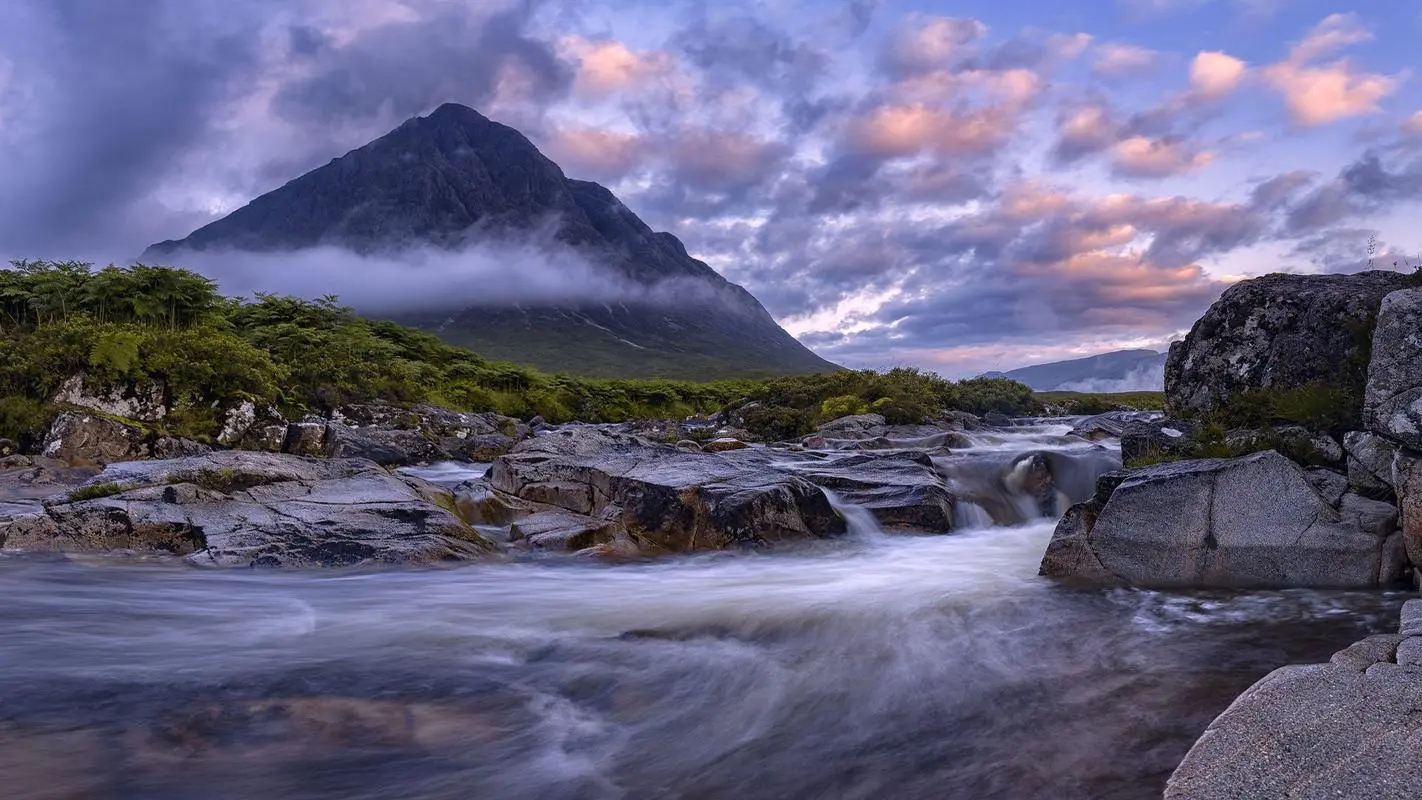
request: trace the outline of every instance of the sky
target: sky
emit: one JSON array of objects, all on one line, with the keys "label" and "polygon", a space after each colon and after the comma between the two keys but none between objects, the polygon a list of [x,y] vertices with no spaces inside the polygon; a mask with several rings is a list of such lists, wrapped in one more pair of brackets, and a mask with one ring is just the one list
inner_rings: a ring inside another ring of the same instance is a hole
[{"label": "sky", "polygon": [[1417,259],[1422,250],[1422,85],[1414,45],[1422,36],[1422,6],[1395,0],[1076,0],[1072,2],[876,0],[649,1],[497,0],[8,0],[0,6],[0,256],[125,262],[156,241],[175,238],[445,102],[461,102],[522,131],[572,177],[602,182],[654,228],[675,233],[694,255],[755,294],[783,326],[830,360],[853,367],[919,366],[952,376],[1133,347],[1160,348],[1183,333],[1231,281],[1270,272],[1347,272]]}]

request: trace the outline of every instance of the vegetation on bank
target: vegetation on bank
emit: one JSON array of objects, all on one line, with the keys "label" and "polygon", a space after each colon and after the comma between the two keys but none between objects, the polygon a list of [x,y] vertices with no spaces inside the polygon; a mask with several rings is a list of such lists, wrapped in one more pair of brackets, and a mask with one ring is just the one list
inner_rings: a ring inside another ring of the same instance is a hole
[{"label": "vegetation on bank", "polygon": [[1165,409],[1165,393],[1158,391],[1142,391],[1111,393],[1087,393],[1067,391],[1034,392],[1034,397],[1043,404],[1065,415],[1091,415],[1120,410],[1158,411]]},{"label": "vegetation on bank", "polygon": [[755,403],[743,416],[753,434],[784,439],[810,431],[820,421],[847,413],[875,410],[895,422],[916,422],[945,409],[1014,414],[1030,413],[1038,406],[1027,387],[1005,379],[976,379],[954,382],[918,370],[852,371],[762,380],[734,380],[705,383],[651,379],[591,379],[545,374],[517,364],[489,360],[431,335],[387,321],[365,320],[330,296],[316,301],[260,294],[250,299],[222,297],[211,280],[183,269],[143,265],[98,269],[80,262],[18,261],[0,272],[0,437],[30,442],[43,433],[56,411],[49,403],[69,376],[84,374],[88,390],[161,386],[167,416],[149,427],[157,433],[210,441],[220,427],[222,410],[248,400],[293,418],[357,402],[430,403],[462,411],[491,411],[523,418],[539,415],[550,421],[618,422],[639,418],[681,418]]}]

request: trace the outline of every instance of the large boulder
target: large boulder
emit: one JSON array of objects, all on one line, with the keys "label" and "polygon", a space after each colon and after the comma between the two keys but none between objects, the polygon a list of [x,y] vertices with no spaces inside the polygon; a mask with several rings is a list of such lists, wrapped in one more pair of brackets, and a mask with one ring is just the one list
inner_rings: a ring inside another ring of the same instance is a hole
[{"label": "large boulder", "polygon": [[1388,294],[1382,301],[1372,342],[1372,356],[1369,365],[1364,406],[1364,418],[1369,428],[1376,433],[1414,449],[1422,450],[1422,289],[1409,289]]},{"label": "large boulder", "polygon": [[74,464],[104,464],[145,458],[150,455],[147,432],[137,425],[90,412],[66,411],[59,414],[51,425],[42,446],[43,456]]},{"label": "large boulder", "polygon": [[1422,565],[1422,455],[1399,451],[1395,458],[1392,478],[1396,493],[1404,540],[1409,557],[1414,565]]},{"label": "large boulder", "polygon": [[1225,406],[1231,398],[1249,389],[1285,390],[1317,386],[1335,387],[1350,396],[1363,397],[1368,354],[1377,314],[1385,296],[1406,286],[1407,277],[1394,271],[1369,271],[1347,275],[1297,275],[1273,274],[1235,284],[1197,322],[1184,340],[1171,345],[1166,365],[1165,382],[1168,410],[1175,413],[1205,413]]},{"label": "large boulder", "polygon": [[1375,588],[1400,579],[1405,561],[1394,508],[1347,493],[1336,508],[1324,500],[1298,465],[1272,450],[1240,458],[1187,461],[1104,475],[1092,500],[1072,507],[1059,523],[1041,565],[1041,574],[1089,585],[1197,588]]},{"label": "large boulder", "polygon": [[1169,780],[1165,793],[1166,800],[1212,800],[1359,797],[1402,800],[1413,797],[1422,778],[1422,738],[1417,735],[1416,709],[1422,706],[1422,609],[1422,601],[1412,600],[1404,606],[1401,632],[1374,635],[1335,654],[1328,664],[1286,666],[1272,672],[1241,695],[1204,732]]},{"label": "large boulder", "polygon": [[271,454],[220,452],[190,458],[113,465],[83,486],[48,501],[44,512],[20,516],[0,525],[0,546],[25,550],[72,552],[138,551],[183,555],[192,565],[222,567],[332,567],[365,564],[416,564],[473,559],[493,547],[451,511],[456,506],[452,494],[418,479],[390,474],[372,462],[360,460],[318,460]]},{"label": "large boulder", "polygon": [[836,536],[846,532],[844,519],[835,512],[824,492],[807,480],[776,469],[768,463],[773,456],[752,449],[717,454],[690,452],[617,433],[588,427],[564,429],[527,440],[492,465],[487,479],[492,490],[530,503],[556,507],[587,517],[616,521],[619,530],[647,552],[709,550],[782,541]]}]

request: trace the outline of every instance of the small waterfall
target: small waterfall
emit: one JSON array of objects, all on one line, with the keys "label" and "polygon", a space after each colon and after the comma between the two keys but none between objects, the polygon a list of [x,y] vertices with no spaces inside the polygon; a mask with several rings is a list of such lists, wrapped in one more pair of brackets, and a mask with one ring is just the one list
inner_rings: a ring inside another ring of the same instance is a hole
[{"label": "small waterfall", "polygon": [[975,527],[975,514],[982,512],[996,525],[1013,526],[1044,518],[1059,517],[1072,504],[1085,501],[1093,495],[1097,476],[1120,468],[1119,452],[1103,447],[1077,448],[1066,450],[1036,449],[1026,451],[999,449],[961,452],[951,457],[936,457],[931,460],[957,498],[961,511],[955,510],[955,522],[962,527]]},{"label": "small waterfall", "polygon": [[994,523],[993,519],[986,509],[976,503],[965,500],[960,500],[954,504],[953,512],[955,530],[979,530],[992,527]]},{"label": "small waterfall", "polygon": [[820,487],[832,507],[845,521],[849,536],[854,539],[869,540],[884,538],[886,534],[872,513],[864,507],[845,501],[841,496],[829,489]]}]

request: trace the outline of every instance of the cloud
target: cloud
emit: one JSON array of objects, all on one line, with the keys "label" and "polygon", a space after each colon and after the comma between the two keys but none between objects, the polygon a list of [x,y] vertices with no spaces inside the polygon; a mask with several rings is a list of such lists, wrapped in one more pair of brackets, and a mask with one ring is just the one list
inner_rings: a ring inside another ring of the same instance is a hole
[{"label": "cloud", "polygon": [[583,95],[600,96],[621,92],[669,79],[676,71],[675,62],[669,54],[657,51],[636,53],[621,42],[613,40],[592,40],[577,36],[563,37],[559,44],[560,52],[578,65],[574,86],[576,91]]},{"label": "cloud", "polygon": [[1247,69],[1245,62],[1222,52],[1208,51],[1197,54],[1191,64],[1190,79],[1193,88],[1202,98],[1216,99],[1226,96],[1240,85],[1246,75]]},{"label": "cloud", "polygon": [[951,68],[977,55],[976,43],[988,32],[987,26],[975,19],[914,14],[907,17],[887,41],[881,57],[888,72],[897,77],[906,77]]},{"label": "cloud", "polygon": [[850,147],[858,152],[884,158],[891,158],[915,155],[930,150],[947,154],[980,154],[990,152],[1003,144],[1015,129],[1015,119],[1004,110],[995,108],[977,109],[959,113],[917,104],[880,106],[851,121],[846,138]]},{"label": "cloud", "polygon": [[1092,66],[1092,73],[1098,77],[1113,78],[1136,76],[1154,69],[1159,61],[1159,54],[1153,50],[1124,43],[1107,43],[1098,47]]},{"label": "cloud", "polygon": [[1111,156],[1113,172],[1118,175],[1130,177],[1161,178],[1193,172],[1212,163],[1216,157],[1212,153],[1192,150],[1189,146],[1178,140],[1156,140],[1141,136],[1136,136],[1118,142],[1112,150]]},{"label": "cloud", "polygon": [[1324,64],[1313,63],[1340,48],[1371,40],[1372,35],[1353,14],[1333,14],[1318,24],[1307,37],[1293,48],[1287,58],[1262,69],[1263,78],[1282,95],[1295,123],[1307,127],[1323,125],[1351,117],[1379,112],[1379,102],[1395,91],[1402,81],[1400,77],[1364,72],[1352,60],[1340,59]]},{"label": "cloud", "polygon": [[646,155],[641,137],[636,134],[611,129],[573,125],[556,128],[544,136],[546,153],[570,175],[586,179],[609,180],[620,179],[644,162]]}]

